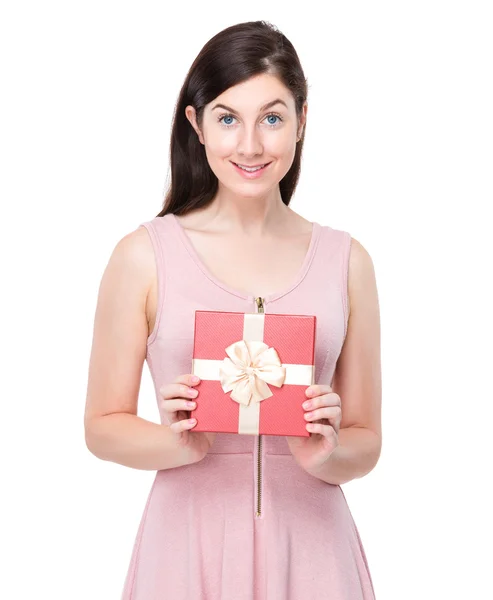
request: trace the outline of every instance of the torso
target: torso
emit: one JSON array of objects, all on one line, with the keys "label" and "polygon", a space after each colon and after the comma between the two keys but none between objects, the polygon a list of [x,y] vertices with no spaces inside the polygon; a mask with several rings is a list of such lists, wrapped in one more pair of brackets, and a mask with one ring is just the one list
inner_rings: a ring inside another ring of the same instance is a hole
[{"label": "torso", "polygon": [[[291,283],[301,267],[308,251],[312,234],[312,223],[291,211],[292,215],[289,226],[282,235],[260,239],[252,243],[251,237],[213,233],[195,228],[192,225],[195,215],[191,213],[177,218],[204,264],[217,279],[229,286],[245,293],[257,296],[266,296],[286,288]],[[157,305],[157,280],[154,275],[147,298],[146,311],[149,333],[154,329]]]}]

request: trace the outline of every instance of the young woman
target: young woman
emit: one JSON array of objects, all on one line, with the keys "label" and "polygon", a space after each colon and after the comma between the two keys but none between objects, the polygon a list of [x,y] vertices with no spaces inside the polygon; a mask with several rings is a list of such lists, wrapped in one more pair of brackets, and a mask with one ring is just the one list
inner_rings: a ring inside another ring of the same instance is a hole
[{"label": "young woman", "polygon": [[[180,92],[173,123],[170,151],[172,181],[161,213],[118,241],[101,281],[95,322],[85,418],[86,444],[95,456],[134,468],[157,471],[139,527],[123,591],[123,600],[372,600],[375,594],[363,546],[340,485],[373,470],[381,451],[381,395],[379,307],[372,261],[365,249],[346,232],[306,220],[288,207],[299,177],[307,110],[307,85],[297,54],[289,40],[271,25],[259,20],[230,27],[211,38],[196,58]],[[303,405],[309,437],[196,432],[188,414],[200,401],[200,386],[191,375],[195,309],[256,313],[260,306],[264,312],[316,315],[315,383],[307,388]],[[136,416],[142,368],[146,359],[154,382],[161,423],[153,423]]]}]

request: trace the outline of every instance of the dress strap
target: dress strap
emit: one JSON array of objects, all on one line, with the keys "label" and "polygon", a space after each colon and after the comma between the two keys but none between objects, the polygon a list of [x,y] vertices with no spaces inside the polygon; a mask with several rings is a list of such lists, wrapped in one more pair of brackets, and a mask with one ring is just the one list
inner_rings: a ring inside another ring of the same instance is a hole
[{"label": "dress strap", "polygon": [[153,247],[156,266],[157,280],[157,298],[156,315],[154,327],[148,338],[147,343],[149,345],[153,342],[158,332],[164,300],[166,292],[166,268],[165,253],[163,247],[162,239],[163,231],[162,233],[163,226],[162,221],[159,221],[157,217],[151,220],[141,223],[138,227],[143,227],[147,230]]}]

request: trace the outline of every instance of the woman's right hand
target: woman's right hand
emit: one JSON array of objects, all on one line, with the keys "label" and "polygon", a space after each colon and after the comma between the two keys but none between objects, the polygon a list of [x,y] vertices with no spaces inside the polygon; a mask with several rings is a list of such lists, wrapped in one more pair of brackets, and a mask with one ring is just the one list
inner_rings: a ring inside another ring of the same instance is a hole
[{"label": "woman's right hand", "polygon": [[194,386],[198,385],[200,381],[196,383],[192,381],[193,374],[179,375],[173,384],[164,384],[159,390],[162,397],[162,405],[170,424],[170,430],[175,433],[178,445],[182,447],[189,453],[190,463],[198,462],[204,458],[215,440],[216,432],[194,432],[192,430],[196,423],[190,423],[190,411],[196,409],[196,401],[197,395],[193,396],[188,395],[189,390],[194,390],[198,393]]}]

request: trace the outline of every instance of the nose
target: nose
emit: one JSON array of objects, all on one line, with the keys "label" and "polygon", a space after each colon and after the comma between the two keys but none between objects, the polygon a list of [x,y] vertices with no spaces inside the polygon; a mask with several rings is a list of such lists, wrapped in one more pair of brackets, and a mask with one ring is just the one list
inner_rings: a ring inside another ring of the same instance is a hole
[{"label": "nose", "polygon": [[238,155],[247,158],[263,153],[263,146],[260,133],[255,125],[252,127],[243,128],[239,135],[237,150]]}]

